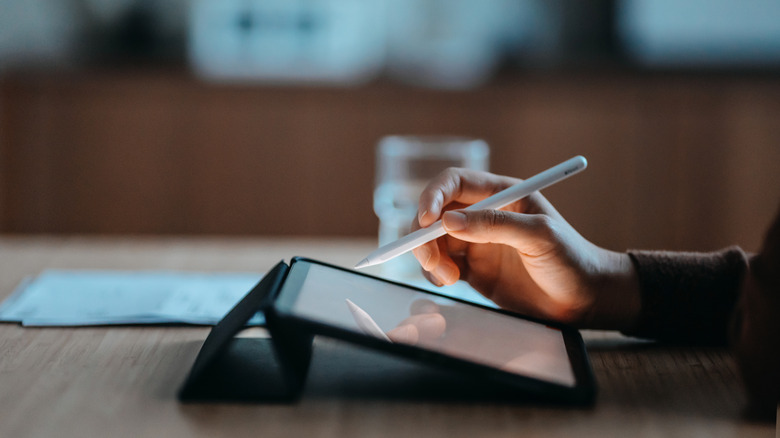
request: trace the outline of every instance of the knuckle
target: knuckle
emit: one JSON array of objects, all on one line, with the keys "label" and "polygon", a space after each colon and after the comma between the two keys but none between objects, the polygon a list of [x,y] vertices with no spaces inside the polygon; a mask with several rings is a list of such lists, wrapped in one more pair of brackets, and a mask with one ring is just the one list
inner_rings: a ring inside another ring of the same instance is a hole
[{"label": "knuckle", "polygon": [[439,188],[446,188],[450,189],[458,185],[461,177],[461,169],[453,167],[449,167],[442,171],[437,178],[432,179],[432,185]]},{"label": "knuckle", "polygon": [[507,212],[500,210],[494,210],[485,212],[486,225],[489,231],[493,232],[498,230],[504,227],[509,221],[508,217]]},{"label": "knuckle", "polygon": [[442,208],[447,199],[456,196],[459,192],[461,185],[462,169],[454,167],[449,167],[441,172],[428,183],[421,193],[419,205],[421,209],[434,208]]}]

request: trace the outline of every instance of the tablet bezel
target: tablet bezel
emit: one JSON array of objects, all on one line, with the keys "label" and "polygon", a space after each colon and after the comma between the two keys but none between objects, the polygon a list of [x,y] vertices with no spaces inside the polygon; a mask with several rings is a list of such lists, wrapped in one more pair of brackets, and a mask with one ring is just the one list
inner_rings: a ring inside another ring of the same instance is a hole
[{"label": "tablet bezel", "polygon": [[[283,285],[276,290],[272,305],[266,309],[266,318],[271,320],[290,321],[313,334],[322,335],[378,350],[457,372],[467,373],[471,378],[483,379],[502,385],[509,385],[520,390],[522,394],[534,395],[544,399],[579,404],[591,404],[595,396],[595,381],[586,349],[580,334],[575,328],[558,323],[543,320],[500,309],[496,309],[372,275],[304,257],[293,257]],[[318,265],[401,287],[436,297],[441,297],[486,310],[545,325],[561,331],[567,353],[575,379],[575,386],[569,386],[525,375],[504,371],[500,369],[418,346],[398,343],[389,343],[363,333],[317,321],[296,314],[291,310],[298,293],[293,297],[286,296],[293,291],[299,291],[305,276],[297,275],[296,264],[301,268],[305,263]]]}]

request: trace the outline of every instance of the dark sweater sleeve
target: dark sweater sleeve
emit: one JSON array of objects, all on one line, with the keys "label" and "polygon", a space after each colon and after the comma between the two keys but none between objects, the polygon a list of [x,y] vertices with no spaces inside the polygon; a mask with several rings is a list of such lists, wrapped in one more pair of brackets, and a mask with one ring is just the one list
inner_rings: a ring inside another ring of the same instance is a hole
[{"label": "dark sweater sleeve", "polygon": [[638,325],[632,330],[623,333],[631,336],[655,339],[666,342],[708,344],[725,344],[727,340],[727,330],[732,311],[736,303],[742,278],[747,269],[748,261],[744,252],[735,246],[718,252],[708,253],[693,253],[646,251],[628,251],[637,271],[640,284],[642,309]]}]

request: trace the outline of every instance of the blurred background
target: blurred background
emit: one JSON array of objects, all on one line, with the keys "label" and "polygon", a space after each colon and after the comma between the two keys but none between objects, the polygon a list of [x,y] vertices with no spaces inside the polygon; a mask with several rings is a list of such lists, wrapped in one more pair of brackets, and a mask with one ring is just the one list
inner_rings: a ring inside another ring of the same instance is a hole
[{"label": "blurred background", "polygon": [[524,178],[579,153],[590,159],[588,172],[544,192],[568,220],[590,240],[612,249],[647,248],[707,251],[736,243],[754,252],[780,203],[780,2],[768,0],[590,0],[0,0],[0,233],[51,234],[376,236],[378,223],[372,207],[377,143],[386,135],[446,135],[485,139],[489,146],[491,171]]}]

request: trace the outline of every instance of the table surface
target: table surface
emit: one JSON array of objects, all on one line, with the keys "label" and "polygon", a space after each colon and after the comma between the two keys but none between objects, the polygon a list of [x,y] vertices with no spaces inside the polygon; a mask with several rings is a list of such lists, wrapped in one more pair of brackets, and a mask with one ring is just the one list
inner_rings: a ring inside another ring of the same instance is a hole
[{"label": "table surface", "polygon": [[[181,404],[175,396],[209,330],[204,327],[160,327],[23,328],[15,324],[0,324],[0,437],[124,437],[351,436],[370,437],[391,436],[462,437],[485,436],[682,436],[777,437],[776,423],[752,421],[744,415],[745,398],[738,381],[734,360],[725,349],[664,346],[627,338],[614,333],[583,331],[600,391],[594,406],[585,409],[529,402],[517,403],[486,399],[422,397],[394,389],[375,392],[350,390],[346,370],[329,370],[325,380],[312,377],[302,399],[294,404]],[[153,238],[52,237],[0,236],[0,299],[9,295],[23,278],[48,268],[75,269],[154,269],[210,271],[266,271],[279,261],[300,254],[346,266],[354,264],[376,244],[366,239]],[[350,355],[359,368],[385,359],[330,341],[317,339],[311,373],[322,377],[322,360],[318,361],[318,351]],[[389,359],[385,366],[404,367],[397,359]]]}]

